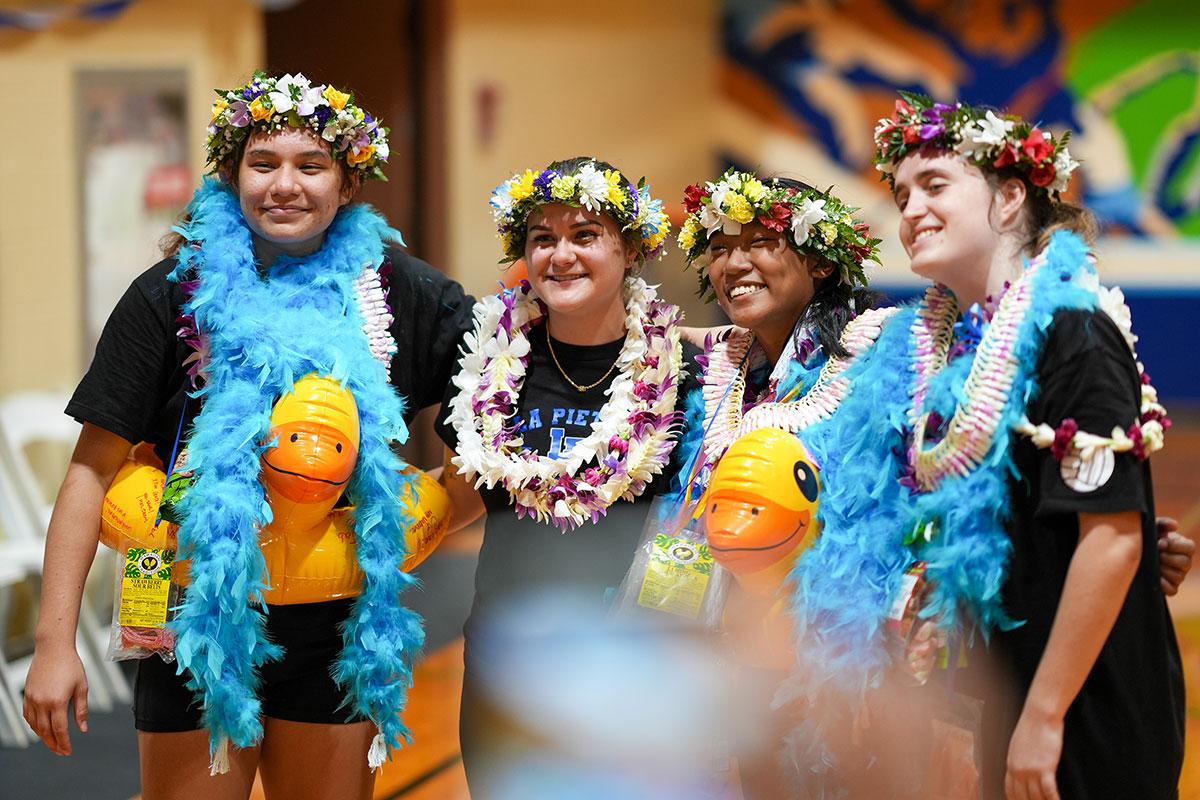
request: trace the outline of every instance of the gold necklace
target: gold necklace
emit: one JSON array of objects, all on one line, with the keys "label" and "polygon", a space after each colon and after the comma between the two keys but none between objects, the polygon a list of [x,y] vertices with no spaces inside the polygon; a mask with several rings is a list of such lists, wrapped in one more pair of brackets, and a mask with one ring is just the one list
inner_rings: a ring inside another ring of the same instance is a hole
[{"label": "gold necklace", "polygon": [[620,353],[617,358],[600,379],[586,386],[582,386],[573,381],[560,364],[554,351],[547,324],[545,330],[546,336],[546,340],[553,362],[564,379],[574,388],[581,393],[592,389],[598,386],[606,380],[613,372],[617,366],[620,360]]}]

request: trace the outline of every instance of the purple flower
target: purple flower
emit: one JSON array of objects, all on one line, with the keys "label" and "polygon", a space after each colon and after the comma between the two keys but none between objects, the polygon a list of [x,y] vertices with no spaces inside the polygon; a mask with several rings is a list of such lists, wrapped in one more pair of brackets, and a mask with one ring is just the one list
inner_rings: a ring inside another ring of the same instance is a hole
[{"label": "purple flower", "polygon": [[798,359],[801,363],[806,365],[809,359],[817,349],[817,343],[810,337],[806,336],[801,340],[797,346],[796,354]]},{"label": "purple flower", "polygon": [[249,125],[251,120],[248,104],[239,101],[230,105],[230,112],[229,123],[233,126],[239,128],[245,127]]},{"label": "purple flower", "polygon": [[635,382],[633,391],[634,395],[639,399],[646,402],[652,402],[658,399],[659,393],[659,388],[639,380]]},{"label": "purple flower", "polygon": [[940,123],[935,124],[928,124],[922,125],[919,131],[919,136],[922,141],[929,141],[941,135],[944,131],[944,126]]},{"label": "purple flower", "polygon": [[534,187],[536,192],[540,193],[543,200],[549,200],[551,197],[551,185],[554,179],[562,175],[558,170],[546,169],[540,173],[534,181]]}]

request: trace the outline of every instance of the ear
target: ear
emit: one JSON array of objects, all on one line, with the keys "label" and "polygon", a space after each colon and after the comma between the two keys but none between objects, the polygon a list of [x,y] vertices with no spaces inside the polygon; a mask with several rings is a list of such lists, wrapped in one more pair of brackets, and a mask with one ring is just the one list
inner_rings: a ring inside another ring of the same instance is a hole
[{"label": "ear", "polygon": [[809,272],[812,278],[817,279],[824,279],[833,274],[835,267],[833,263],[824,258],[805,257],[808,263]]},{"label": "ear", "polygon": [[1000,230],[1008,230],[1014,228],[1020,223],[1022,210],[1024,206],[1027,195],[1025,182],[1019,178],[1009,177],[1002,181],[997,188],[995,195],[994,210]]},{"label": "ear", "polygon": [[362,187],[364,181],[362,175],[356,170],[347,172],[344,176],[339,195],[339,207],[345,206],[352,201]]}]

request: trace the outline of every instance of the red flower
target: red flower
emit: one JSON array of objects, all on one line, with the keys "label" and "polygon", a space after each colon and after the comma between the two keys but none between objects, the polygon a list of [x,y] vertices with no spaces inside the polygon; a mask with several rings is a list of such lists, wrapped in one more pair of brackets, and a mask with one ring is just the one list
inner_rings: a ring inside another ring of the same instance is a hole
[{"label": "red flower", "polygon": [[903,129],[903,144],[913,144],[921,141],[920,132],[918,126],[908,126]]},{"label": "red flower", "polygon": [[1022,144],[1022,149],[1026,157],[1034,163],[1038,164],[1053,154],[1053,147],[1045,138],[1041,130],[1035,127]]},{"label": "red flower", "polygon": [[689,214],[699,212],[702,206],[702,199],[709,194],[702,188],[697,185],[691,184],[685,190],[685,196],[684,201],[685,209]]},{"label": "red flower", "polygon": [[913,112],[911,107],[902,99],[897,99],[895,102],[895,110],[896,114],[911,115]]},{"label": "red flower", "polygon": [[776,201],[766,214],[759,215],[758,220],[764,227],[777,232],[782,232],[786,230],[788,220],[790,219],[792,213],[790,208],[782,203]]},{"label": "red flower", "polygon": [[1056,174],[1056,170],[1053,163],[1047,162],[1036,167],[1030,171],[1029,178],[1034,185],[1040,187],[1047,187],[1055,180]]},{"label": "red flower", "polygon": [[1134,423],[1129,426],[1126,432],[1127,437],[1132,441],[1132,446],[1131,453],[1137,460],[1142,461],[1148,459],[1149,455],[1146,451],[1141,429],[1139,423]]},{"label": "red flower", "polygon": [[1018,155],[1016,149],[1010,144],[1006,143],[1003,149],[994,161],[992,166],[997,170],[1016,163],[1018,159]]},{"label": "red flower", "polygon": [[1060,461],[1069,453],[1073,439],[1078,430],[1078,423],[1072,418],[1065,418],[1055,432],[1055,436],[1054,441],[1051,445],[1051,454],[1056,460]]}]

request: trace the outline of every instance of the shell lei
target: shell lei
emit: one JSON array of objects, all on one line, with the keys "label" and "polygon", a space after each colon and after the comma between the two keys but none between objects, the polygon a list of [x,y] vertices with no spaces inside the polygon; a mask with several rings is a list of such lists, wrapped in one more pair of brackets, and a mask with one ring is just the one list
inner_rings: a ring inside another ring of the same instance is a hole
[{"label": "shell lei", "polygon": [[508,490],[519,517],[530,516],[565,530],[599,519],[618,498],[633,500],[664,469],[674,445],[671,435],[680,415],[675,410],[682,361],[678,308],[659,300],[653,288],[637,277],[625,280],[627,336],[617,361],[619,371],[606,392],[608,398],[588,435],[557,460],[525,450],[514,415],[530,355],[529,332],[544,319],[547,310],[525,280],[515,289],[484,299],[475,307],[476,329],[465,340],[462,368],[453,381],[458,390],[448,420],[457,432],[458,446],[454,462],[462,475],[490,489],[499,484]]},{"label": "shell lei", "polygon": [[[922,412],[932,378],[945,367],[958,311],[954,297],[940,286],[928,288],[915,316],[911,332],[915,357],[912,367],[915,374],[908,420],[914,434],[909,453],[918,488],[929,493],[947,476],[966,476],[981,465],[991,449],[1020,364],[1016,344],[1032,301],[1033,286],[1048,256],[1045,250],[1033,261],[1001,299],[994,318],[986,328],[962,390],[962,395],[942,439],[930,447],[923,446],[929,415]],[[1086,459],[1100,447],[1120,452],[1134,451],[1141,460],[1162,448],[1164,430],[1170,424],[1134,348],[1137,337],[1132,334],[1131,315],[1119,288],[1101,288],[1093,271],[1082,277],[1079,285],[1096,293],[1099,306],[1120,329],[1142,377],[1139,419],[1126,432],[1117,426],[1107,438],[1071,429],[1072,421],[1067,421],[1066,436],[1045,423],[1035,426],[1023,415],[1011,425],[1017,433],[1029,437],[1037,448],[1056,447],[1056,458],[1074,452]]]},{"label": "shell lei", "polygon": [[712,467],[735,440],[752,431],[766,427],[774,427],[796,433],[832,416],[850,388],[850,379],[844,374],[854,360],[869,349],[878,337],[886,320],[895,312],[895,308],[867,310],[850,322],[839,340],[848,353],[846,358],[829,358],[822,367],[812,387],[799,400],[788,402],[764,402],[743,413],[743,404],[749,360],[746,356],[756,339],[750,331],[736,331],[727,338],[714,344],[707,355],[709,366],[704,378],[703,395],[705,411],[704,461]]}]

